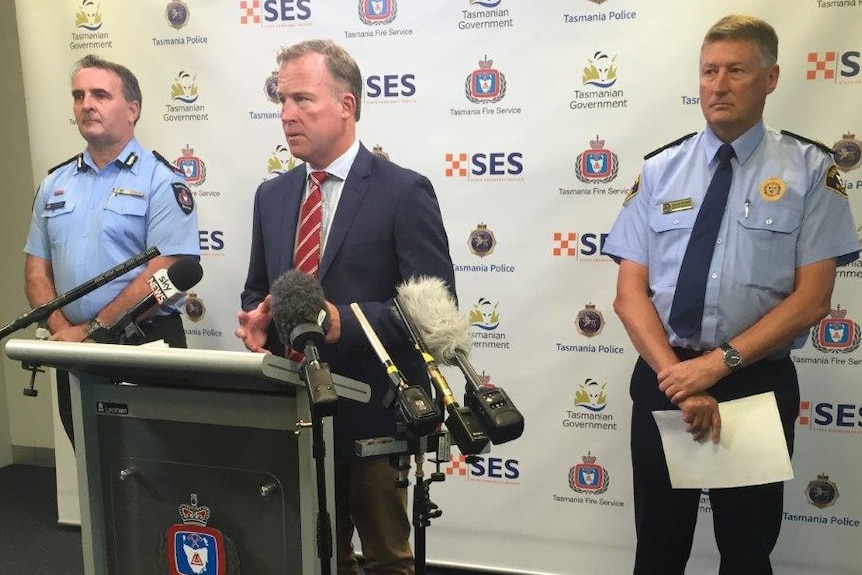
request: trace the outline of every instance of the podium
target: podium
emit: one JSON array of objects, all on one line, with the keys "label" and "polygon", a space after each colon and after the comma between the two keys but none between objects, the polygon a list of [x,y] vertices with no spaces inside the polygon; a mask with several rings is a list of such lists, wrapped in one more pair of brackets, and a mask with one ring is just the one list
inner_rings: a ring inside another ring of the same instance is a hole
[{"label": "podium", "polygon": [[[68,369],[70,374],[85,574],[94,575],[257,573],[294,575],[322,573],[317,543],[317,487],[312,449],[309,402],[295,362],[276,356],[252,353],[12,339],[6,343],[6,355],[26,364]],[[368,385],[332,374],[339,395],[360,401],[368,401]],[[326,505],[331,519],[331,541],[335,541],[334,477],[330,447],[325,460]],[[331,417],[323,420],[325,445],[333,446]],[[333,548],[330,572],[336,572]]]}]

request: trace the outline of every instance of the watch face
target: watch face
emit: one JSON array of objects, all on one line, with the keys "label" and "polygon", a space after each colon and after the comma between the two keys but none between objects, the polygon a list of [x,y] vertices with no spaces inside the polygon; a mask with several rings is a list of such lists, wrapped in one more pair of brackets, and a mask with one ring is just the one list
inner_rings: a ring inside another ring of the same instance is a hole
[{"label": "watch face", "polygon": [[733,349],[729,349],[724,352],[724,361],[728,366],[732,367],[736,367],[740,364],[741,360],[741,355],[737,350]]}]

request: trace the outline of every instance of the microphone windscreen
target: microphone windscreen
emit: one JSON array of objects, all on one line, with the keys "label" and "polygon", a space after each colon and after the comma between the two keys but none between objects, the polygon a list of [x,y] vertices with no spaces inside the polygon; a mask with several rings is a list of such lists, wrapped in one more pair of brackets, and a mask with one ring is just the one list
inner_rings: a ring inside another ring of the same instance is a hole
[{"label": "microphone windscreen", "polygon": [[295,269],[291,269],[283,274],[274,281],[270,289],[272,320],[276,328],[281,341],[290,344],[290,333],[300,324],[318,324],[318,317],[321,311],[325,309],[325,298],[323,290],[318,281],[310,275],[301,272]]},{"label": "microphone windscreen", "polygon": [[169,266],[167,270],[168,277],[176,290],[183,292],[193,287],[201,280],[203,273],[202,267],[195,257],[186,256],[178,259]]},{"label": "microphone windscreen", "polygon": [[397,287],[397,296],[401,305],[412,319],[429,352],[441,363],[448,365],[456,365],[456,349],[468,354],[472,341],[468,332],[469,320],[458,311],[456,301],[444,281],[437,277],[421,276],[417,278],[411,278]]}]

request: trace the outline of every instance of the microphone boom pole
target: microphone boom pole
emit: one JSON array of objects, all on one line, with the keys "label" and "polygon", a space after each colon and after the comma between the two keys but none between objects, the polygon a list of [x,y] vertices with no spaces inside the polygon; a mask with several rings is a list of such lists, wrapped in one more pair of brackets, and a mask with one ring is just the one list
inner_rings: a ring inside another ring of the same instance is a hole
[{"label": "microphone boom pole", "polygon": [[158,248],[154,246],[78,286],[48,302],[37,307],[21,316],[9,324],[0,329],[0,339],[31,324],[44,320],[54,311],[78,299],[155,257],[160,255]]}]

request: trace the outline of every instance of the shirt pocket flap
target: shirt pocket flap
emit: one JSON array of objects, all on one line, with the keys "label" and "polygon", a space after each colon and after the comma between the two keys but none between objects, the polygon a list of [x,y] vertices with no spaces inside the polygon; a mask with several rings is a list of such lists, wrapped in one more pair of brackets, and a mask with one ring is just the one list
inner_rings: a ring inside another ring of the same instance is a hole
[{"label": "shirt pocket flap", "polygon": [[650,217],[650,227],[654,232],[659,233],[675,230],[690,230],[694,225],[697,215],[696,210],[684,210],[684,211],[665,213],[657,213]]},{"label": "shirt pocket flap", "polygon": [[761,205],[752,205],[748,214],[741,214],[737,220],[740,225],[748,229],[781,233],[791,233],[798,229],[801,224],[802,216],[801,210],[789,205]]},{"label": "shirt pocket flap", "polygon": [[138,216],[145,216],[147,209],[147,203],[143,197],[116,194],[111,196],[105,209],[112,212],[123,215]]}]

